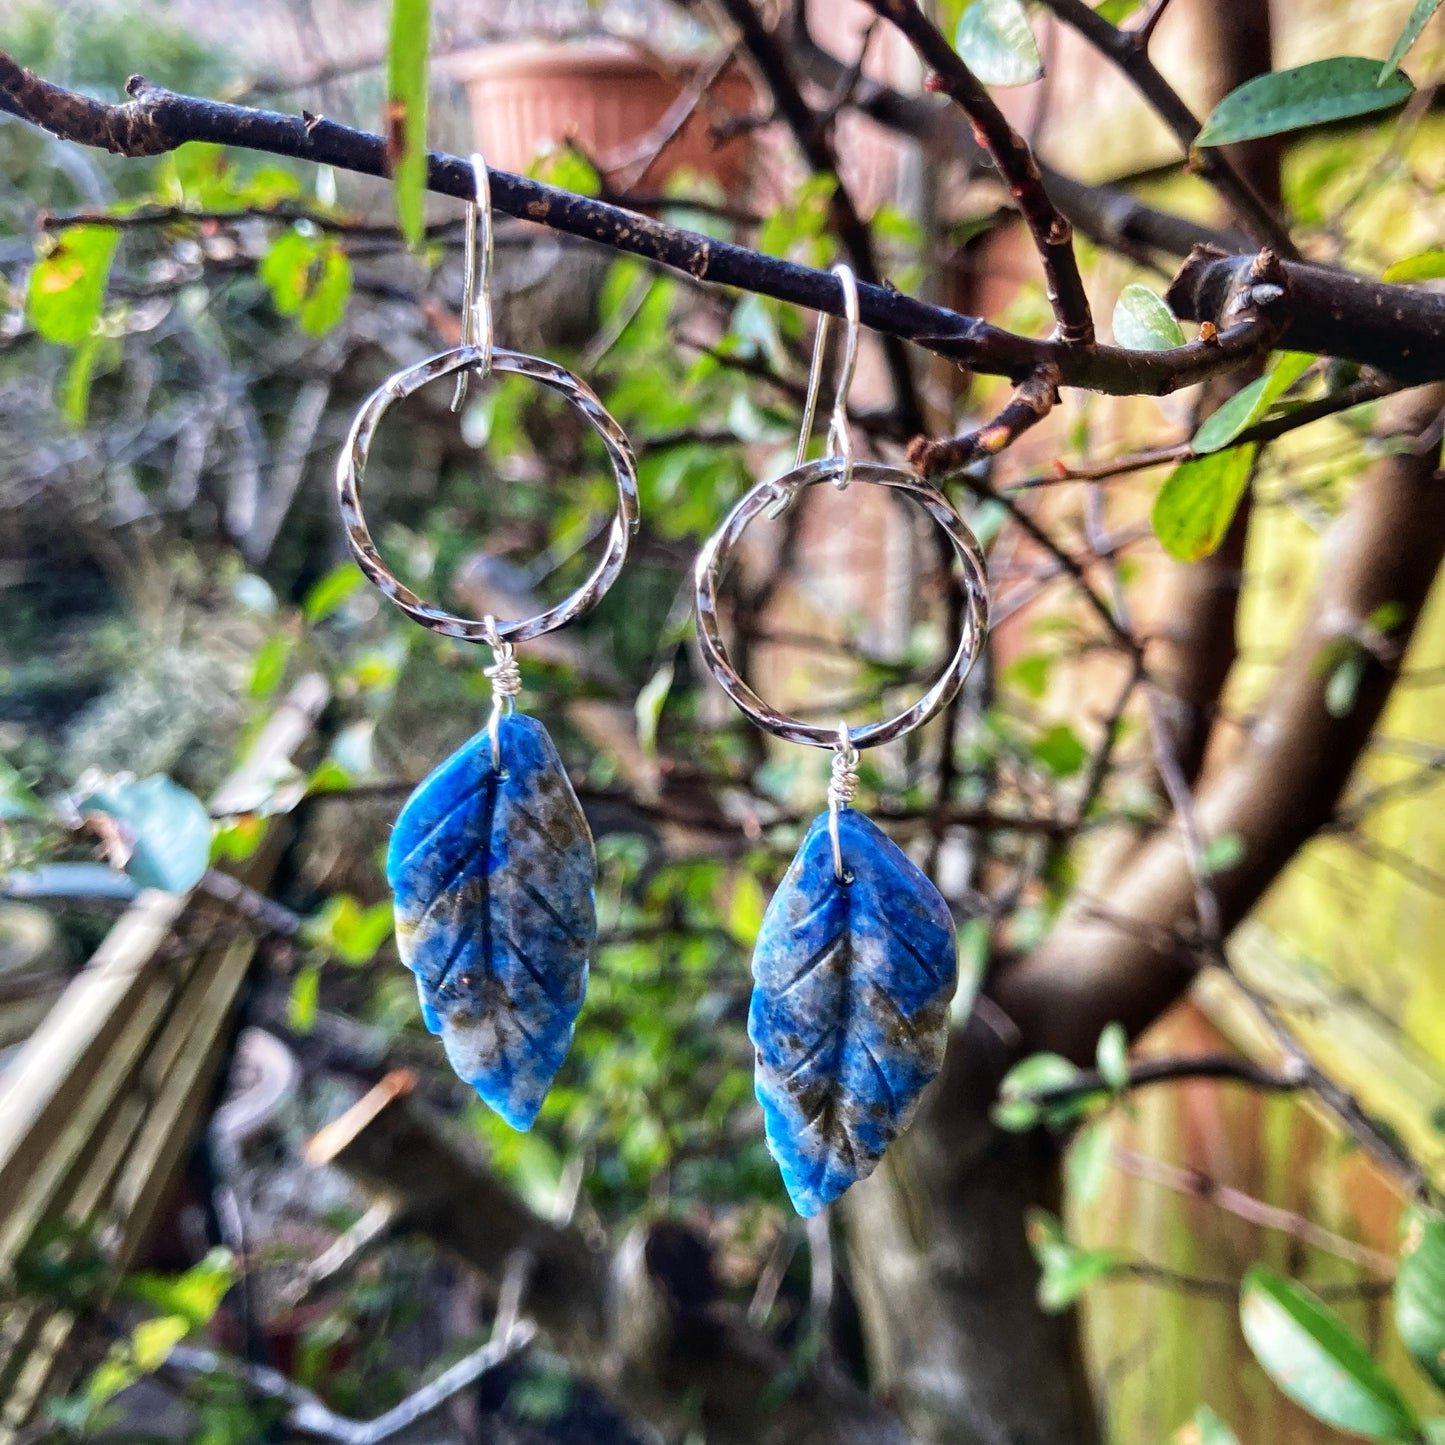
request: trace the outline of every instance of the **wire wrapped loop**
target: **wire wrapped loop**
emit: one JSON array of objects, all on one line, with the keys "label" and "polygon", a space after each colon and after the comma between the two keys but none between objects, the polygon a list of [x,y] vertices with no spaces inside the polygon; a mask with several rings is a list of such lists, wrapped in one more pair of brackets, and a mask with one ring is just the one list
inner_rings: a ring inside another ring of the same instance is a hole
[{"label": "wire wrapped loop", "polygon": [[831,775],[827,791],[829,814],[829,830],[835,864],[835,876],[841,884],[849,881],[842,855],[838,819],[840,810],[851,805],[855,801],[858,790],[858,771],[859,753],[852,741],[846,721],[841,721],[831,765]]}]

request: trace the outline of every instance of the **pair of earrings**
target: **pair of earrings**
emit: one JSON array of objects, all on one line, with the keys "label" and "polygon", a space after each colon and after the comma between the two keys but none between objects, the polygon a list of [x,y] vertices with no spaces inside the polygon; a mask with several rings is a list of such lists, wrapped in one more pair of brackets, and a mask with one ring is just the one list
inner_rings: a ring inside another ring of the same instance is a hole
[{"label": "pair of earrings", "polygon": [[[596,942],[595,853],[587,821],[543,724],[514,709],[521,682],[512,645],[560,627],[597,603],[619,575],[639,519],[636,463],[623,431],[584,382],[550,361],[494,348],[490,303],[491,223],[487,167],[473,155],[477,197],[469,207],[463,345],[392,376],[362,404],[338,464],[338,498],[350,548],[367,578],[410,618],[440,634],[490,646],[492,703],[486,726],[420,784],[401,810],[390,841],[386,872],[395,896],[398,952],[416,977],[424,1022],[442,1041],[453,1069],[515,1129],[529,1129],[570,1044]],[[908,470],[856,460],[845,406],[859,347],[858,297],[852,272],[839,265],[846,323],[843,367],[823,458],[806,462],[831,317],[820,318],[800,440],[793,470],[748,491],[701,550],[694,575],[700,651],[723,689],[754,723],[784,740],[834,751],[827,810],[814,821],[765,914],[754,956],[749,1028],[768,1143],[797,1211],[810,1216],[868,1173],[911,1117],[921,1092],[941,1066],[956,972],[955,933],[948,907],[932,883],[876,825],[852,808],[859,750],[896,740],[933,717],[957,695],[982,645],[989,613],[985,566],[977,540],[938,490]],[[590,578],[566,600],[536,617],[507,621],[463,619],[425,603],[389,572],[370,536],[361,511],[360,488],[371,443],[386,409],[433,380],[457,376],[456,410],[470,375],[522,375],[554,390],[582,413],[602,440],[614,471],[618,502],[606,549]],[[957,646],[944,671],[919,703],[888,720],[854,730],[808,725],[772,710],[740,677],[729,660],[718,623],[718,589],[726,558],[757,515],[777,515],[808,487],[827,481],[840,490],[857,481],[886,487],[920,504],[943,530],[955,552],[963,619]]]}]

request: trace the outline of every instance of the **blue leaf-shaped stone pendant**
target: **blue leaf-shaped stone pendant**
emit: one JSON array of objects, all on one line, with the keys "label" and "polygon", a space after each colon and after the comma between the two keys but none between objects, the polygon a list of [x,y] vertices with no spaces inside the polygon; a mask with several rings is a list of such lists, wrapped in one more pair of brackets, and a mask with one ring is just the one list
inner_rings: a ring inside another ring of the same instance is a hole
[{"label": "blue leaf-shaped stone pendant", "polygon": [[757,1052],[755,1088],[764,1112],[767,1141],[797,1212],[812,1216],[873,1169],[889,1143],[907,1126],[922,1090],[941,1067],[956,976],[955,934],[948,907],[934,885],[880,829],[864,816],[845,808],[838,812],[839,839],[848,881],[837,879],[826,812],[816,819],[765,914],[755,950],[749,1034]]},{"label": "blue leaf-shaped stone pendant", "polygon": [[494,768],[490,736],[483,730],[427,777],[410,797],[397,821],[388,851],[387,878],[395,894],[398,948],[404,963],[416,973],[425,1025],[440,1036],[453,1069],[515,1129],[528,1130],[570,1045],[596,937],[594,896],[596,857],[589,828],[551,739],[537,719],[515,712],[499,721],[500,770]]}]

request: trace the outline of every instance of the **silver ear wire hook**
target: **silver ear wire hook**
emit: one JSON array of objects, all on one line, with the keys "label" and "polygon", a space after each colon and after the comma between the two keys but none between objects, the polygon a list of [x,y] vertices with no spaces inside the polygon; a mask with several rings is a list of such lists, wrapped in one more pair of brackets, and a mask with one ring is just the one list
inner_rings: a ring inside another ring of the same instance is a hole
[{"label": "silver ear wire hook", "polygon": [[481,354],[474,366],[459,372],[451,408],[454,413],[460,411],[467,393],[469,376],[473,370],[484,378],[490,369],[494,339],[494,329],[491,296],[491,280],[493,261],[493,231],[489,176],[485,161],[480,153],[473,152],[470,159],[474,180],[474,199],[467,204],[464,255],[465,272],[462,325],[462,347],[476,349]]},{"label": "silver ear wire hook", "polygon": [[[825,461],[841,462],[831,480],[838,490],[846,489],[854,474],[855,452],[847,408],[847,401],[856,370],[860,327],[859,301],[855,274],[846,264],[840,263],[830,269],[840,282],[846,327],[843,358],[828,428]],[[795,471],[804,464],[816,417],[828,340],[834,318],[830,313],[819,313],[799,440],[794,463]],[[769,517],[777,517],[791,504],[797,489],[780,489],[768,512]]]}]

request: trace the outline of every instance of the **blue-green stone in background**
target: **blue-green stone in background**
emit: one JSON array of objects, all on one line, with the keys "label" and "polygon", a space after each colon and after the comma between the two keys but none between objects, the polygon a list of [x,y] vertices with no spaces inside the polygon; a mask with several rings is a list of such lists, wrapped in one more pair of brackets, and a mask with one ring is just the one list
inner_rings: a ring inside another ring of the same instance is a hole
[{"label": "blue-green stone in background", "polygon": [[597,862],[589,828],[551,739],[536,719],[519,713],[502,718],[499,733],[501,771],[493,769],[490,736],[480,732],[425,779],[407,801],[392,833],[386,875],[395,894],[397,943],[403,961],[416,974],[424,1021],[442,1040],[452,1066],[514,1129],[529,1129],[570,1045],[597,933],[593,890]]},{"label": "blue-green stone in background", "polygon": [[811,1216],[872,1170],[890,1142],[907,1126],[922,1090],[941,1068],[956,977],[955,932],[947,905],[934,885],[874,823],[846,808],[839,813],[839,834],[848,882],[837,881],[826,813],[817,817],[767,909],[755,948],[749,1034],[757,1052],[755,1088],[764,1113],[767,1141],[797,1212]]}]

